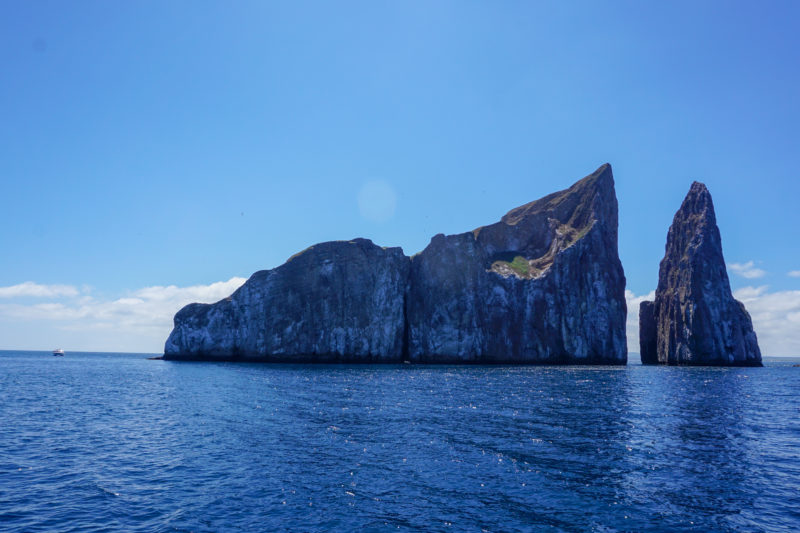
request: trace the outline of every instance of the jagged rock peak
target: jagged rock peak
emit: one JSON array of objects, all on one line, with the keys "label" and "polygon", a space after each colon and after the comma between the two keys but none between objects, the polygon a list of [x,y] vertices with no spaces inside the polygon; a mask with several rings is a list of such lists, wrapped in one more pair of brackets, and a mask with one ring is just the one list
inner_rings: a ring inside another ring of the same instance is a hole
[{"label": "jagged rock peak", "polygon": [[607,162],[591,174],[580,180],[567,189],[549,195],[511,210],[496,223],[476,229],[472,232],[479,244],[498,257],[498,261],[494,261],[490,269],[504,276],[512,275],[524,278],[538,277],[547,271],[557,254],[568,248],[584,237],[597,223],[606,245],[617,255],[617,239],[618,209],[611,166]]},{"label": "jagged rock peak", "polygon": [[744,366],[761,366],[761,356],[751,319],[744,306],[733,298],[722,250],[721,238],[710,193],[704,183],[694,182],[676,214],[668,233],[664,257],[660,264],[658,285],[654,302],[643,302],[640,306],[640,347],[643,364]]},{"label": "jagged rock peak", "polygon": [[[566,247],[585,234],[597,222],[609,225],[606,229],[616,246],[618,210],[611,164],[605,163],[594,172],[577,182],[567,189],[552,194],[511,210],[501,218],[501,223],[514,226],[527,218],[545,217],[559,222],[558,233],[567,238],[558,242],[562,247]],[[475,231],[482,231],[482,227]]]},{"label": "jagged rock peak", "polygon": [[[669,231],[675,241],[673,247],[677,250],[681,250],[691,246],[698,246],[701,240],[710,244],[721,253],[720,234],[716,222],[715,212],[711,195],[706,186],[702,183],[694,181],[691,186],[679,209],[674,216],[672,225]],[[694,243],[681,240],[682,237],[698,240]],[[726,279],[728,274],[724,273]]]},{"label": "jagged rock peak", "polygon": [[[591,174],[578,181],[567,189],[553,193],[542,198],[513,209],[501,218],[501,222],[508,224],[515,224],[525,217],[560,210],[570,210],[573,214],[579,206],[585,208],[593,202],[598,191],[603,193],[602,199],[606,201],[599,204],[600,206],[611,207],[615,206],[616,202],[608,202],[609,195],[614,196],[614,183],[612,169],[610,163],[605,163]],[[591,212],[596,214],[604,209],[583,209],[577,211],[577,215],[587,215]],[[588,221],[584,219],[573,221],[579,223]],[[599,206],[593,205],[590,207],[595,208]]]}]

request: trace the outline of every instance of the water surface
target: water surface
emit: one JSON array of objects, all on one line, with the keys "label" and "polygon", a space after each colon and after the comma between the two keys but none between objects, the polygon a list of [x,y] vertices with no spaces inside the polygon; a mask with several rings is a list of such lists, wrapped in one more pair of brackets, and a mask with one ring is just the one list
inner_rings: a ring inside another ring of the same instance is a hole
[{"label": "water surface", "polygon": [[397,366],[320,366],[148,361],[143,355],[67,353],[63,358],[40,352],[0,352],[0,530],[9,531],[413,531],[797,531],[800,527],[800,369],[787,362],[767,362],[766,368],[565,367]]}]

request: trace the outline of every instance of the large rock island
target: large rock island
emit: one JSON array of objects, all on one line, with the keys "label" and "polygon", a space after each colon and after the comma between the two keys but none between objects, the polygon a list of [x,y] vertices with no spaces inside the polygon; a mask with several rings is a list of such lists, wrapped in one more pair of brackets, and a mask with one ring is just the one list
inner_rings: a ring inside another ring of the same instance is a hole
[{"label": "large rock island", "polygon": [[617,204],[611,167],[607,164],[567,189],[514,209],[496,223],[461,235],[436,235],[424,251],[409,259],[399,248],[381,248],[364,239],[316,244],[273,270],[257,272],[230,297],[214,304],[190,304],[176,314],[173,330],[165,345],[165,358],[302,362],[378,362],[592,364],[626,364],[624,275],[617,251]]},{"label": "large rock island", "polygon": [[761,366],[761,355],[750,317],[743,304],[733,298],[722,252],[721,240],[711,196],[705,185],[694,182],[676,215],[668,232],[665,255],[660,264],[658,284],[654,301],[640,303],[640,349],[643,364],[730,366]]}]

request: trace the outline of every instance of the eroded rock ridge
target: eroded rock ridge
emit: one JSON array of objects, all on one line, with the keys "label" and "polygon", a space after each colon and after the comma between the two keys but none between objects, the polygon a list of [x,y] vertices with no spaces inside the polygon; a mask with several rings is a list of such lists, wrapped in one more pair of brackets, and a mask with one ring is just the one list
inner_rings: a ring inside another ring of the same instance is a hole
[{"label": "eroded rock ridge", "polygon": [[408,301],[409,355],[413,362],[483,362],[625,364],[627,359],[625,328],[626,304],[624,296],[625,280],[617,249],[618,210],[611,167],[607,164],[569,188],[512,210],[497,223],[457,235],[437,235],[421,253],[413,257]]},{"label": "eroded rock ridge", "polygon": [[643,364],[746,366],[761,366],[761,355],[750,316],[742,303],[733,298],[722,252],[721,240],[711,196],[705,185],[694,182],[676,215],[668,232],[665,255],[660,264],[658,285],[654,301],[640,304],[640,347]]}]

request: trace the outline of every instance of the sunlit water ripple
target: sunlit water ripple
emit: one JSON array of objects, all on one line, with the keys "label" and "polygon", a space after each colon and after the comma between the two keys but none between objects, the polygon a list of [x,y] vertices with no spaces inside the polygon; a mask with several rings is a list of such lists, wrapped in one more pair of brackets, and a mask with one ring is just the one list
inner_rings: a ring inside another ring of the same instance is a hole
[{"label": "sunlit water ripple", "polygon": [[35,352],[0,352],[0,530],[12,532],[57,531],[417,531],[798,531],[800,523],[800,370],[785,362],[771,362],[766,368],[556,367],[352,366],[304,366],[147,361],[142,355],[70,354],[62,358]]}]

